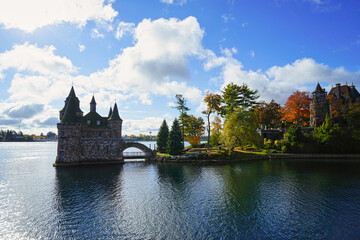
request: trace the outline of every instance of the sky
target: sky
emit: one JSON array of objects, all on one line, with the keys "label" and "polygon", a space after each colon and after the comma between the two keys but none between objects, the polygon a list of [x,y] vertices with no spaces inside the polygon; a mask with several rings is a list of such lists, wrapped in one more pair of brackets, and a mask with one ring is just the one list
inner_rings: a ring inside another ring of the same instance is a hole
[{"label": "sky", "polygon": [[175,108],[175,94],[182,94],[191,109],[189,113],[199,117],[205,106],[203,99],[207,92],[220,93],[228,83],[241,84],[245,83],[252,89],[257,89],[261,100],[268,101],[273,99],[282,105],[295,90],[313,92],[318,81],[328,91],[337,83],[355,85],[360,91],[360,1],[355,0],[137,0],[0,0],[0,130],[11,129],[38,134],[50,131],[57,132],[59,110],[63,108],[65,99],[73,85],[80,102],[80,106],[86,115],[89,110],[89,104],[94,94],[97,104],[97,113],[107,116],[110,107],[117,103],[123,123],[123,134],[156,134],[163,120],[167,120],[169,125],[179,115]]}]

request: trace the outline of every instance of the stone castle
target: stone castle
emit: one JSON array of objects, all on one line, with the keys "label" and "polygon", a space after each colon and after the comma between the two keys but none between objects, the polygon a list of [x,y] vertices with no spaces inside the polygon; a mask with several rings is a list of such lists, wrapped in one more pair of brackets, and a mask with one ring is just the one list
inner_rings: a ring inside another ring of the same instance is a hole
[{"label": "stone castle", "polygon": [[58,132],[58,144],[57,155],[55,165],[77,164],[100,163],[105,163],[124,162],[124,156],[123,151],[130,147],[134,147],[140,149],[146,157],[151,157],[153,153],[149,148],[139,143],[125,142],[122,137],[122,125],[123,121],[120,117],[116,102],[112,110],[111,107],[107,117],[103,117],[96,112],[96,102],[93,95],[90,105],[90,112],[84,116],[83,112],[80,108],[80,101],[76,95],[73,86],[65,102],[64,108],[59,112],[60,123],[57,124]]},{"label": "stone castle", "polygon": [[[315,90],[312,94],[312,99],[310,105],[310,127],[317,127],[321,125],[325,120],[326,115],[329,113],[330,117],[333,110],[340,110],[338,109],[332,109],[338,107],[336,106],[341,106],[348,107],[350,103],[360,102],[360,95],[353,84],[350,86],[346,85],[342,85],[338,82],[330,91],[328,95],[325,89],[321,88],[320,84],[318,83]],[[334,104],[330,104],[329,100],[330,98],[333,103]]]}]

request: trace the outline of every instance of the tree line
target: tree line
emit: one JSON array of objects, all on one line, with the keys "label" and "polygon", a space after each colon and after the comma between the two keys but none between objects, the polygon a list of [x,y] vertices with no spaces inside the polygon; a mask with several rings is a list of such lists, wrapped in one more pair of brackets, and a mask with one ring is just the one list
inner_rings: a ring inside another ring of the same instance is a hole
[{"label": "tree line", "polygon": [[[207,108],[202,112],[205,116],[206,126],[203,117],[197,117],[188,114],[187,100],[180,94],[176,95],[176,108],[179,112],[179,118],[175,119],[170,131],[165,119],[160,128],[157,137],[158,152],[165,152],[174,155],[183,153],[184,141],[188,141],[193,146],[198,146],[200,142],[200,137],[206,133],[207,137],[207,148],[222,146],[231,153],[235,148],[248,149],[271,149],[283,152],[327,152],[331,153],[338,152],[359,152],[356,147],[360,142],[360,103],[353,103],[347,106],[336,101],[328,96],[332,111],[321,126],[314,128],[309,128],[310,112],[310,105],[311,99],[307,91],[297,91],[288,97],[287,103],[283,107],[273,99],[269,102],[257,101],[259,97],[257,90],[251,90],[247,84],[238,85],[230,82],[219,94],[208,92],[203,100]],[[257,131],[258,128],[277,128],[286,129],[283,139],[274,141],[262,138]]]}]

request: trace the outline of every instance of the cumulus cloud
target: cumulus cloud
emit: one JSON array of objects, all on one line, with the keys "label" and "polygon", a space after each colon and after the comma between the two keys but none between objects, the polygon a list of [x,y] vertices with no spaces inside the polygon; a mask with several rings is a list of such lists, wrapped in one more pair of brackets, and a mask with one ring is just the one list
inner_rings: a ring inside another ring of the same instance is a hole
[{"label": "cumulus cloud", "polygon": [[44,108],[44,105],[42,104],[30,104],[28,105],[16,105],[6,110],[4,113],[5,114],[10,117],[13,118],[19,118],[21,119],[26,118],[30,118],[36,115],[37,114],[41,113]]},{"label": "cumulus cloud", "polygon": [[111,89],[135,95],[145,104],[151,104],[150,94],[158,95],[159,94],[169,96],[184,91],[191,101],[196,102],[201,95],[201,91],[197,88],[188,86],[186,82],[171,81],[172,77],[185,80],[189,78],[189,74],[187,58],[193,56],[200,57],[203,52],[201,42],[204,33],[195,17],[189,17],[183,20],[175,19],[160,19],[152,21],[148,19],[144,19],[134,30],[135,45],[124,49],[122,53],[109,62],[109,67],[90,75],[89,79],[82,79],[87,82],[87,87],[96,90],[98,86],[102,86],[106,89]]},{"label": "cumulus cloud", "polygon": [[221,67],[221,73],[216,79],[218,81],[222,80],[222,90],[228,83],[234,83],[240,85],[244,83],[248,85],[252,89],[257,89],[262,100],[271,101],[269,100],[274,99],[283,105],[289,96],[296,90],[309,91],[313,91],[317,82],[324,82],[329,91],[331,86],[338,82],[344,84],[347,82],[360,83],[360,72],[351,73],[342,67],[335,68],[335,69],[321,63],[317,63],[314,59],[308,58],[299,59],[290,64],[283,66],[274,66],[265,71],[259,70],[255,71],[251,70],[245,70],[241,62],[224,52],[226,56],[222,56],[218,57],[211,53],[204,66],[205,70],[209,70],[216,67]]},{"label": "cumulus cloud", "polygon": [[124,120],[123,125],[123,135],[128,135],[133,134],[137,135],[141,133],[143,134],[147,134],[151,131],[154,135],[158,131],[164,119],[165,118],[159,117],[149,117],[139,120]]},{"label": "cumulus cloud", "polygon": [[37,47],[36,45],[32,45],[27,43],[20,45],[14,45],[12,49],[0,54],[0,75],[5,69],[14,68],[18,71],[29,71],[33,73],[37,73],[45,75],[68,74],[76,72],[77,69],[73,66],[71,62],[68,58],[55,55],[54,52],[57,49],[53,46],[45,46],[42,48]]},{"label": "cumulus cloud", "polygon": [[94,38],[104,38],[104,34],[100,33],[97,28],[93,28],[95,29],[92,29],[91,33],[91,37]]},{"label": "cumulus cloud", "polygon": [[0,5],[0,23],[7,29],[14,28],[22,30],[26,32],[32,32],[36,29],[47,25],[65,23],[69,23],[74,24],[80,27],[85,26],[88,21],[93,21],[101,23],[104,22],[112,22],[117,13],[112,7],[110,2],[108,5],[106,0],[35,0],[31,1],[15,0],[3,1]]},{"label": "cumulus cloud", "polygon": [[127,33],[133,34],[132,33],[134,32],[135,24],[133,23],[120,22],[117,27],[115,35],[116,39],[120,39],[121,38]]},{"label": "cumulus cloud", "polygon": [[84,51],[86,47],[84,46],[86,45],[81,44],[77,45],[79,46],[79,51],[82,52]]}]

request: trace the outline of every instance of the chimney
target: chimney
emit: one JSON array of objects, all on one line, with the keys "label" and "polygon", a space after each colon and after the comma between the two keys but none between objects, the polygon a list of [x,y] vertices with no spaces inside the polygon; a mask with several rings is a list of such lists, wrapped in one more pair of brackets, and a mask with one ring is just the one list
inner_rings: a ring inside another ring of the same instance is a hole
[{"label": "chimney", "polygon": [[337,83],[336,86],[336,96],[339,100],[341,96],[341,90],[340,83]]}]

